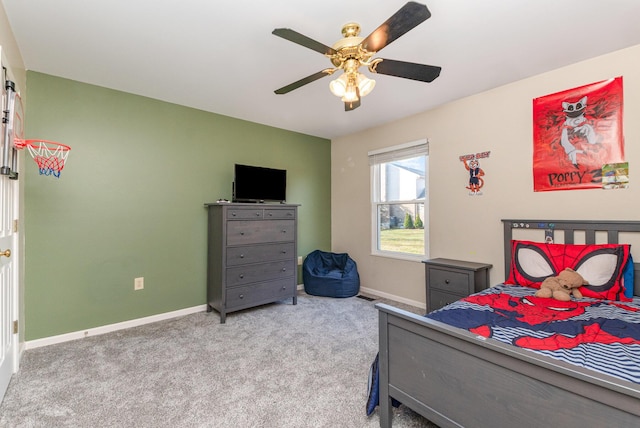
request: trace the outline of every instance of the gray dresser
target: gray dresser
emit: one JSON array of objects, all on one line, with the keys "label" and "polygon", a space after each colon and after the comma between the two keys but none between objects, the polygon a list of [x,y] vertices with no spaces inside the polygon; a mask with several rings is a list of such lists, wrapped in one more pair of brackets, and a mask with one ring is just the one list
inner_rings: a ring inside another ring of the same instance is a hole
[{"label": "gray dresser", "polygon": [[207,293],[208,311],[214,309],[219,312],[221,324],[225,322],[227,313],[290,298],[295,306],[297,299],[297,205],[288,204],[210,203],[205,205],[208,210],[208,252]]}]

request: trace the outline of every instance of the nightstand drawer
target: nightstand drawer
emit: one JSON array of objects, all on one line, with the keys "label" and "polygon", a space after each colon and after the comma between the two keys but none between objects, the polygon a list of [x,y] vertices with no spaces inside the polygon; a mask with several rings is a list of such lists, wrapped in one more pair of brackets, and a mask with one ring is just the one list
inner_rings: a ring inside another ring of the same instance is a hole
[{"label": "nightstand drawer", "polygon": [[429,271],[429,284],[432,289],[438,289],[447,292],[455,293],[463,296],[470,294],[469,286],[470,282],[468,273],[459,272],[432,267]]},{"label": "nightstand drawer", "polygon": [[467,296],[463,296],[442,292],[438,290],[431,290],[429,298],[431,305],[430,310],[433,311],[441,308],[462,298]]}]

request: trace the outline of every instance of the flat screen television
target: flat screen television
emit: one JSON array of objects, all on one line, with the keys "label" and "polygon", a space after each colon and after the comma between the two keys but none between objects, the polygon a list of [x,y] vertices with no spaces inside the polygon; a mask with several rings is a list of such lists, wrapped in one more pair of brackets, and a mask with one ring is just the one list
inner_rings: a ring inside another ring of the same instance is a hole
[{"label": "flat screen television", "polygon": [[233,202],[282,202],[286,201],[286,170],[276,169],[245,165],[235,164],[234,172],[233,193]]}]

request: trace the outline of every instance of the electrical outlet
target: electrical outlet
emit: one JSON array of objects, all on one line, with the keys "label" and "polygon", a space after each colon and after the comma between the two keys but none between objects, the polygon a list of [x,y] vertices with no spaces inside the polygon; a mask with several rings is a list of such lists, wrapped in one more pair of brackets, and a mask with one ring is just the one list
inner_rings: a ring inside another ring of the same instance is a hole
[{"label": "electrical outlet", "polygon": [[144,289],[144,277],[139,277],[134,279],[134,290],[140,290]]},{"label": "electrical outlet", "polygon": [[302,256],[298,256],[298,260],[297,261],[298,265],[302,265],[303,261],[303,257]]}]

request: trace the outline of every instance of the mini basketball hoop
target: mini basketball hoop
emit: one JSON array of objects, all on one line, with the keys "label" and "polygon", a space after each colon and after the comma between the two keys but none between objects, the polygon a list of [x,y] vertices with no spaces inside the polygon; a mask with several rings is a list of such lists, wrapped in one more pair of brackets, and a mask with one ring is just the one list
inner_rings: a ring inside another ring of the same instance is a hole
[{"label": "mini basketball hoop", "polygon": [[17,149],[27,148],[30,154],[38,166],[40,175],[51,175],[58,178],[65,165],[66,160],[71,149],[69,146],[61,143],[45,140],[36,139],[28,140],[15,139],[14,144]]}]

